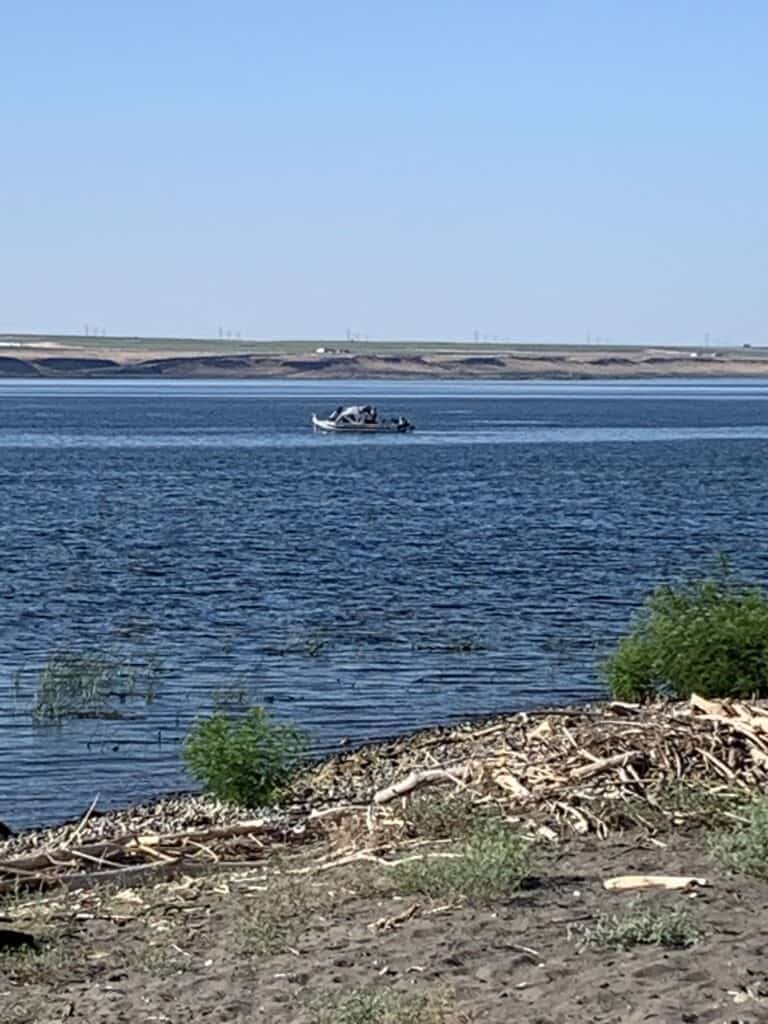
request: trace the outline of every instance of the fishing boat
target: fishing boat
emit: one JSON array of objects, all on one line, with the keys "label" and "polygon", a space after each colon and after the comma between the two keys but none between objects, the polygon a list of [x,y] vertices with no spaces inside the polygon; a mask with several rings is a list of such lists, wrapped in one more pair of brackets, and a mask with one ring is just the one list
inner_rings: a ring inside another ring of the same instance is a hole
[{"label": "fishing boat", "polygon": [[380,418],[376,407],[368,405],[356,406],[340,406],[327,417],[320,417],[312,413],[312,425],[315,430],[324,432],[351,433],[403,433],[414,430],[413,426],[405,417],[401,416],[394,418]]}]

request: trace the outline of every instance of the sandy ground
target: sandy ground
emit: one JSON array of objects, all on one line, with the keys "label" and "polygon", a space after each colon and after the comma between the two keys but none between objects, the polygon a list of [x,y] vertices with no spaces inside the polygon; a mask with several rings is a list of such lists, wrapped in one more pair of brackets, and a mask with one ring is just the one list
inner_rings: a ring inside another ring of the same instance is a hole
[{"label": "sandy ground", "polygon": [[[752,813],[750,793],[765,793],[765,705],[694,698],[687,702],[634,705],[615,703],[519,714],[423,732],[336,756],[298,773],[282,804],[261,816],[203,797],[177,798],[121,812],[86,814],[77,822],[0,841],[0,1021],[34,1024],[75,1021],[81,1024],[248,1024],[464,1024],[475,1021],[545,1024],[731,1024],[768,1020],[768,881],[729,874],[711,850],[718,832],[742,829]],[[600,946],[593,933],[613,917],[626,924],[650,912],[662,915],[663,933],[645,934],[618,948]],[[634,874],[692,876],[705,882],[680,890],[613,891],[604,880]],[[495,844],[468,858],[466,842],[491,824]],[[670,941],[670,914],[686,914],[682,942]],[[764,826],[751,843],[759,868],[767,845]],[[452,888],[424,888],[442,875],[454,867]]]},{"label": "sandy ground", "polygon": [[[271,1022],[278,1024],[395,1024],[454,1024],[461,1021],[528,1022],[535,1024],[731,1023],[768,1021],[768,884],[728,877],[707,854],[706,837],[694,831],[651,838],[625,833],[604,841],[586,837],[543,849],[528,887],[485,905],[459,901],[447,904],[379,889],[380,868],[355,865],[300,874],[290,872],[313,864],[313,851],[304,851],[298,860],[274,854],[262,866],[101,895],[87,892],[8,902],[3,910],[14,926],[48,938],[48,951],[39,957],[5,953],[0,970],[2,1021],[32,1024],[74,1021],[92,1024]],[[641,907],[684,909],[703,937],[687,950],[643,944],[627,950],[605,950],[586,937],[602,914],[626,914],[639,898]],[[693,874],[707,879],[709,885],[687,892],[612,893],[602,887],[605,877],[636,872]],[[384,1017],[350,1009],[350,999],[369,999],[372,993],[403,998],[399,1015]],[[419,1016],[406,1012],[423,998],[426,1007]]]},{"label": "sandy ground", "polygon": [[698,349],[620,346],[611,347],[460,344],[401,344],[349,343],[348,347],[319,346],[308,342],[263,343],[186,341],[162,339],[67,339],[0,336],[0,377],[81,377],[261,378],[474,379],[576,379],[669,376],[758,376],[768,374],[768,349],[752,348],[724,349]]}]

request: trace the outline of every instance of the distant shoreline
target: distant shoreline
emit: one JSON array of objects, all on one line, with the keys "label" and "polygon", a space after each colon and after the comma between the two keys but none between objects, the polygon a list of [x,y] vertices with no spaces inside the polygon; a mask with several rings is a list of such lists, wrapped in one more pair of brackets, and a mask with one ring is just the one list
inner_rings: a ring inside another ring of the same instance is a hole
[{"label": "distant shoreline", "polygon": [[575,345],[551,345],[484,343],[394,343],[352,342],[322,345],[312,342],[244,342],[167,339],[70,338],[63,336],[0,335],[0,378],[9,379],[267,379],[494,380],[569,380],[695,377],[700,378],[740,377],[755,378],[768,376],[768,348],[708,348]]}]

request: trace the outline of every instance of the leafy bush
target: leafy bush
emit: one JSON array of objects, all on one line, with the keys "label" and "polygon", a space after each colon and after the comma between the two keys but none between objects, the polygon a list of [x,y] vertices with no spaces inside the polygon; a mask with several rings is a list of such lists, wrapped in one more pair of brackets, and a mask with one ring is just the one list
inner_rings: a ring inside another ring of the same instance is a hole
[{"label": "leafy bush", "polygon": [[586,934],[588,941],[605,948],[628,949],[639,944],[659,945],[669,948],[683,948],[693,945],[702,937],[702,933],[685,910],[656,910],[644,908],[635,901],[622,915],[602,915],[595,924]]},{"label": "leafy bush", "polygon": [[749,809],[747,824],[732,831],[725,831],[714,836],[711,845],[711,851],[714,857],[735,873],[749,875],[768,880],[768,797],[759,797],[754,800]]},{"label": "leafy bush", "polygon": [[224,800],[246,806],[259,806],[272,800],[287,781],[308,746],[306,735],[294,726],[274,723],[262,707],[254,707],[236,721],[222,711],[199,721],[193,727],[184,743],[183,756],[191,775],[203,784],[205,790]]},{"label": "leafy bush", "polygon": [[480,902],[504,897],[520,888],[530,873],[532,861],[530,843],[500,820],[491,819],[480,822],[473,832],[469,834],[456,853],[440,854],[406,861],[393,870],[392,881],[400,893],[420,893],[433,898],[449,898],[463,897]]},{"label": "leafy bush", "polygon": [[661,696],[685,698],[695,692],[705,696],[745,698],[768,695],[768,599],[761,589],[734,580],[725,562],[717,575],[674,586],[663,586],[654,591],[643,607],[631,632],[621,639],[615,652],[602,667],[614,697],[623,700],[641,700]]}]

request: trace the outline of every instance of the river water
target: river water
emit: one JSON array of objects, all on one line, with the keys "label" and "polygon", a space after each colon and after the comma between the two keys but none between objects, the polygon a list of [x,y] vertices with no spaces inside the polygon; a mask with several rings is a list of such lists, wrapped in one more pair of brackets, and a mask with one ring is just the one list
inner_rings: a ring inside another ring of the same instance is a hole
[{"label": "river water", "polygon": [[[98,791],[102,808],[190,787],[179,760],[179,744],[196,714],[257,701],[309,730],[316,752],[472,715],[592,698],[604,693],[597,666],[652,586],[711,568],[721,551],[741,573],[765,584],[765,497],[768,474],[768,384],[736,381],[596,383],[0,381],[0,601],[0,818],[19,828],[78,815]],[[117,679],[110,717],[38,722],[30,715],[43,670],[72,657],[129,669],[134,695]],[[418,428],[411,436],[341,437],[312,434],[309,416],[348,401],[375,402],[383,414],[406,415]]]}]

